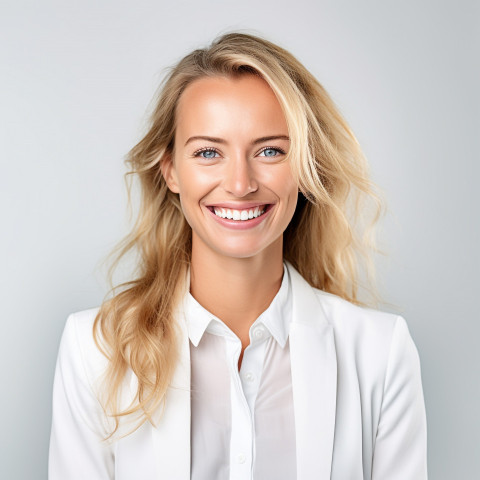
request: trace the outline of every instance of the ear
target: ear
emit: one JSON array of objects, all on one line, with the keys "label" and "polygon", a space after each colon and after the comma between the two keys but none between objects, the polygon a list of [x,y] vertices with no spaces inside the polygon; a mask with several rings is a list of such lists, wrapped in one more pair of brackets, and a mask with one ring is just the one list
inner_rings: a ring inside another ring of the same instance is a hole
[{"label": "ear", "polygon": [[164,155],[160,162],[160,167],[162,175],[166,182],[169,189],[174,193],[179,193],[178,180],[177,174],[173,160],[172,155],[169,153]]}]

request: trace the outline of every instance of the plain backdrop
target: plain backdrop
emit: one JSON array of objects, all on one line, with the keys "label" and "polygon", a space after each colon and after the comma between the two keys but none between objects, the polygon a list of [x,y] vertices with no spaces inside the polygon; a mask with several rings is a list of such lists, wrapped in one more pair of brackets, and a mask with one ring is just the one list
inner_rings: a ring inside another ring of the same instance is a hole
[{"label": "plain backdrop", "polygon": [[390,255],[378,258],[381,291],[391,310],[404,314],[420,354],[428,421],[430,479],[480,479],[479,280],[479,60],[479,1],[380,0],[208,1],[19,1],[2,1],[0,7],[0,204],[1,380],[0,477],[4,479],[46,479],[53,375],[59,339],[68,313],[99,305],[108,288],[100,262],[128,229],[123,158],[144,132],[145,113],[165,69],[193,49],[208,45],[217,35],[235,30],[262,35],[292,52],[325,86],[356,134],[370,162],[373,179],[384,189],[390,212],[381,223],[381,245]]}]

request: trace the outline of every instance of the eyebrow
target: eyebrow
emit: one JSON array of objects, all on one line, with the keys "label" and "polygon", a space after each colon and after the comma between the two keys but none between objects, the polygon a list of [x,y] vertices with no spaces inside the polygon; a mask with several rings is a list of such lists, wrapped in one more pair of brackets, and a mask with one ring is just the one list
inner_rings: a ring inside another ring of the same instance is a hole
[{"label": "eyebrow", "polygon": [[[206,136],[192,136],[186,141],[185,146],[192,141],[197,140],[206,140],[211,142],[223,144],[227,144],[228,142],[222,138]],[[283,135],[274,135],[272,136],[267,136],[258,138],[252,141],[252,145],[254,145],[268,141],[273,140],[290,140],[289,136]]]}]

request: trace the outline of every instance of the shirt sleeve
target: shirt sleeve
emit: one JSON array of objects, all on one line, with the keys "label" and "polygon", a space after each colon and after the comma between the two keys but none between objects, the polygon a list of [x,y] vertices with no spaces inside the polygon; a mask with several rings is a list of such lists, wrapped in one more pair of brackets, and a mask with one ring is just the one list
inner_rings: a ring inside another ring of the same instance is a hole
[{"label": "shirt sleeve", "polygon": [[77,335],[76,315],[71,315],[68,319],[61,339],[54,380],[53,395],[52,424],[49,454],[49,480],[78,480],[82,479],[101,480],[114,479],[114,458],[112,446],[104,440],[106,433],[103,410],[94,393],[89,381]]},{"label": "shirt sleeve", "polygon": [[405,321],[402,317],[398,317],[394,328],[386,373],[383,398],[373,457],[372,480],[422,480],[427,479],[427,442],[426,419],[419,356]]}]

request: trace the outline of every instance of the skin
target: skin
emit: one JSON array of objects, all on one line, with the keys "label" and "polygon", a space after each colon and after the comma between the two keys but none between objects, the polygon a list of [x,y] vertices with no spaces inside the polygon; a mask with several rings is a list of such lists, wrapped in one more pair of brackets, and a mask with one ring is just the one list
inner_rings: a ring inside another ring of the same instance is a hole
[{"label": "skin", "polygon": [[[172,156],[164,158],[161,166],[163,175],[170,190],[179,194],[183,212],[192,230],[192,255],[190,292],[201,305],[224,322],[241,339],[242,347],[239,362],[240,368],[244,350],[250,342],[249,328],[262,312],[266,310],[280,288],[283,272],[283,233],[293,216],[296,206],[298,187],[293,178],[289,163],[284,161],[289,148],[288,129],[281,106],[267,82],[255,75],[246,75],[238,78],[220,77],[207,77],[195,80],[183,91],[177,106],[177,129],[175,135],[175,150]],[[228,228],[217,221],[207,206],[226,202],[238,204],[248,202],[273,205],[260,224],[245,230]],[[206,136],[224,139],[223,143],[198,139],[187,142],[192,136]],[[282,135],[288,138],[264,141],[256,144],[251,143],[261,137]],[[204,147],[210,150],[195,153]]]}]

